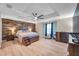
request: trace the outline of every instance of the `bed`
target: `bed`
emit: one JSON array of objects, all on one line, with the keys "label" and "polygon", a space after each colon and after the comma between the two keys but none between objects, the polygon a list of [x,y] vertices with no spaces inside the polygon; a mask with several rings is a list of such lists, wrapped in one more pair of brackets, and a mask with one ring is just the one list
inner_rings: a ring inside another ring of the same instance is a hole
[{"label": "bed", "polygon": [[25,31],[19,30],[16,34],[17,37],[19,42],[25,45],[26,45],[30,44],[39,40],[39,36],[38,33],[34,32]]}]

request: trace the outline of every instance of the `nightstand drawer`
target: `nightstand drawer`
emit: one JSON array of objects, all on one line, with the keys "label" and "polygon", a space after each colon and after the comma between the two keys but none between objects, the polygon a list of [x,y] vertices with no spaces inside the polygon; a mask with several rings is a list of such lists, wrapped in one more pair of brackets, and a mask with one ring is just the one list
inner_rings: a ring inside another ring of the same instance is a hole
[{"label": "nightstand drawer", "polygon": [[14,40],[14,35],[9,35],[7,36],[6,37],[7,41]]}]

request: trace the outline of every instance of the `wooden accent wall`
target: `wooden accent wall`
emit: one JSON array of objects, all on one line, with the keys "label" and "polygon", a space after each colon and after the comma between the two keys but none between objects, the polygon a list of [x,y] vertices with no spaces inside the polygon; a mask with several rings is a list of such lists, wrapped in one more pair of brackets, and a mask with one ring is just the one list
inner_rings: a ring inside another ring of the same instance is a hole
[{"label": "wooden accent wall", "polygon": [[8,29],[8,27],[16,27],[16,32],[21,29],[24,28],[32,27],[30,28],[32,28],[32,32],[35,32],[36,31],[35,26],[35,24],[34,23],[30,23],[26,22],[16,21],[9,19],[2,18],[2,23],[3,33],[2,31],[3,35],[7,35],[12,32],[11,31],[11,30]]}]

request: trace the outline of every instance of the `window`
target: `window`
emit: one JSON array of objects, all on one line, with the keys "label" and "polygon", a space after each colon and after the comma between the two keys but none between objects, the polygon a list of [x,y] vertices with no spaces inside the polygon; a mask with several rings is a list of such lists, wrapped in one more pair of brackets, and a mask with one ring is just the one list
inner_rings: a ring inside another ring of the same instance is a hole
[{"label": "window", "polygon": [[51,35],[51,24],[47,24],[47,35]]},{"label": "window", "polygon": [[48,36],[52,38],[56,38],[56,26],[57,28],[56,24],[58,23],[54,22],[53,23],[49,23],[45,24],[45,36]]}]

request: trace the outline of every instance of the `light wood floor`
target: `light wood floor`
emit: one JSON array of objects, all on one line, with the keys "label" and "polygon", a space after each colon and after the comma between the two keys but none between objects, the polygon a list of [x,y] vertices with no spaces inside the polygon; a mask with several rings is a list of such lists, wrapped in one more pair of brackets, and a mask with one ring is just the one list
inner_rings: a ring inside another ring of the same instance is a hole
[{"label": "light wood floor", "polygon": [[54,41],[56,40],[50,39],[42,39],[44,38],[40,39],[39,41],[35,42],[28,46],[26,46],[19,44],[15,41],[11,41],[5,42],[2,44],[2,49],[0,49],[0,55],[7,56],[63,56],[67,55],[67,44],[59,42]]}]

